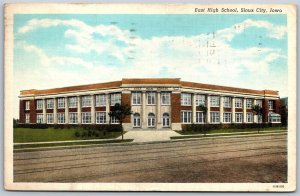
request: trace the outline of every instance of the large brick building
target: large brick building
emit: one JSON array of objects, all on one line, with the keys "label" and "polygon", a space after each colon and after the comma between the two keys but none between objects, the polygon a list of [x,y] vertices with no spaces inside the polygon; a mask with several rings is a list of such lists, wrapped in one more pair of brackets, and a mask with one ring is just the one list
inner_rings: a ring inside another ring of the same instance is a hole
[{"label": "large brick building", "polygon": [[[116,119],[109,119],[108,114],[112,106],[116,103],[126,104],[130,105],[133,112],[132,116],[125,119],[123,123],[125,130],[140,129],[165,129],[170,128],[174,130],[180,130],[182,124],[201,123],[265,123],[269,122],[276,123],[280,123],[280,102],[278,91],[266,90],[255,90],[212,85],[182,81],[178,78],[149,78],[145,79],[123,79],[119,81],[86,85],[59,88],[42,90],[23,90],[20,94],[20,123],[74,124],[95,124],[118,123]],[[260,105],[263,109],[263,116],[258,116],[253,114],[252,105]],[[207,108],[207,115],[203,115],[199,105],[205,105]]]}]

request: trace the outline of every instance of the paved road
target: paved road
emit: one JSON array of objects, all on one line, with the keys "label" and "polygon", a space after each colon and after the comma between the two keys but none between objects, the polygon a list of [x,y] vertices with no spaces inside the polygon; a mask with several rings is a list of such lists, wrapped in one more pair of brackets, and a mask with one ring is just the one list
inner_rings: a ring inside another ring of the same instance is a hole
[{"label": "paved road", "polygon": [[17,182],[286,182],[287,178],[287,138],[286,134],[281,134],[277,135],[261,135],[258,137],[222,138],[208,138],[204,140],[196,140],[158,143],[150,143],[126,145],[122,144],[83,148],[53,150],[41,151],[19,152],[14,152],[14,181]]}]

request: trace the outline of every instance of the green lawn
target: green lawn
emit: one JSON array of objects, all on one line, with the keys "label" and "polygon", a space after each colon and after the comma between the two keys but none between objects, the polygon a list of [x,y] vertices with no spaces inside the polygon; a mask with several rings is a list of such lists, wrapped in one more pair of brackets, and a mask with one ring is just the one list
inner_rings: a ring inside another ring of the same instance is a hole
[{"label": "green lawn", "polygon": [[99,132],[99,136],[97,137],[94,136],[90,137],[83,137],[85,138],[75,136],[75,132],[77,131],[80,133],[84,132],[83,128],[59,129],[50,128],[46,129],[42,129],[20,128],[14,128],[14,143],[35,142],[59,141],[75,140],[90,139],[105,139],[116,138],[122,134],[121,132],[102,132],[104,131]]}]

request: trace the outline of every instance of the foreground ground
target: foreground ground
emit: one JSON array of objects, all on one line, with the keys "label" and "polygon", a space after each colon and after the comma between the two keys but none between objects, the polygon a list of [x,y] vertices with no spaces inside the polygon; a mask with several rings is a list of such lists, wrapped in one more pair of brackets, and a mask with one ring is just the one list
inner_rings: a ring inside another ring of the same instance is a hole
[{"label": "foreground ground", "polygon": [[199,140],[181,141],[159,143],[127,144],[111,144],[95,147],[41,151],[17,152],[14,153],[14,181],[17,182],[286,182],[287,178],[287,142],[286,134],[261,135],[252,137],[224,138],[207,138]]}]

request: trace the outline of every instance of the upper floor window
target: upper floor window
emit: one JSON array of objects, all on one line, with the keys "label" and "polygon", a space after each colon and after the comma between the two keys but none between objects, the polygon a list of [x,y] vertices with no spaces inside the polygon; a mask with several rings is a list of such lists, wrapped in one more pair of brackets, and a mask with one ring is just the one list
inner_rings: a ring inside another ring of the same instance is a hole
[{"label": "upper floor window", "polygon": [[132,95],[132,104],[135,105],[140,105],[141,103],[141,93],[139,92],[133,92]]},{"label": "upper floor window", "polygon": [[37,100],[37,104],[36,109],[39,110],[43,109],[43,100]]},{"label": "upper floor window", "polygon": [[161,104],[164,105],[170,105],[170,93],[168,92],[162,92],[161,95]]},{"label": "upper floor window", "polygon": [[246,99],[246,108],[251,109],[253,104],[253,100],[251,99]]},{"label": "upper floor window", "polygon": [[30,110],[30,101],[26,101],[25,104],[25,110]]},{"label": "upper floor window", "polygon": [[256,105],[260,105],[258,106],[262,107],[262,100],[256,100]]},{"label": "upper floor window", "polygon": [[231,98],[229,97],[223,97],[223,107],[228,108],[232,107],[231,106]]},{"label": "upper floor window", "polygon": [[91,96],[87,95],[89,96],[82,96],[81,99],[82,107],[90,107],[91,105]]},{"label": "upper floor window", "polygon": [[203,105],[205,106],[205,95],[200,95],[196,94],[195,97],[195,102],[196,106]]},{"label": "upper floor window", "polygon": [[220,105],[220,97],[218,96],[211,96],[210,99],[211,97],[210,101],[211,107],[219,107]]},{"label": "upper floor window", "polygon": [[155,104],[155,92],[147,92],[147,104],[151,105]]},{"label": "upper floor window", "polygon": [[242,108],[242,98],[235,98],[235,107],[238,108]]},{"label": "upper floor window", "polygon": [[57,100],[58,108],[65,108],[65,98],[58,98]]},{"label": "upper floor window", "polygon": [[106,95],[104,94],[100,95],[97,95],[95,96],[96,100],[96,106],[106,106]]},{"label": "upper floor window", "polygon": [[269,110],[273,110],[274,108],[274,104],[272,100],[269,100],[268,103]]},{"label": "upper floor window", "polygon": [[77,97],[69,97],[69,108],[77,108]]},{"label": "upper floor window", "polygon": [[112,106],[113,106],[117,103],[121,104],[121,93],[114,93],[110,95],[111,101],[110,99],[111,105]]},{"label": "upper floor window", "polygon": [[47,99],[47,109],[53,109],[54,107],[54,99]]},{"label": "upper floor window", "polygon": [[189,93],[181,93],[181,105],[188,106],[192,105],[191,104],[191,94]]}]

